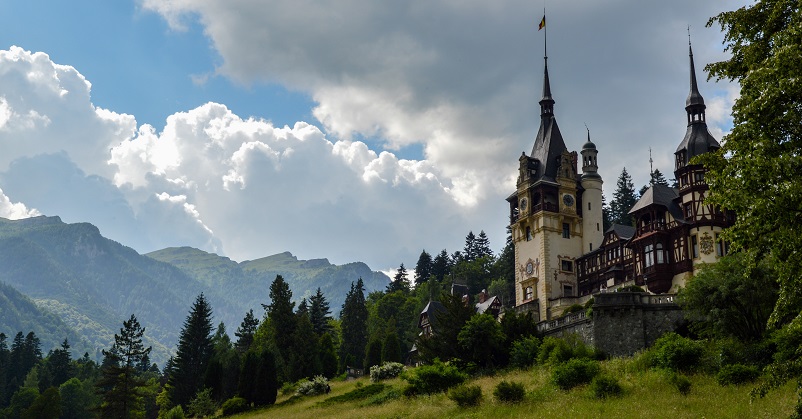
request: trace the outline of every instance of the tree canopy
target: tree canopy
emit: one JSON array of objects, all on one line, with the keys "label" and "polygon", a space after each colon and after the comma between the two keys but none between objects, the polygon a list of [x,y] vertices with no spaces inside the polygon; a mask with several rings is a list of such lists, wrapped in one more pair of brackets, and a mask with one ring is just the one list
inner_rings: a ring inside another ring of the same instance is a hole
[{"label": "tree canopy", "polygon": [[613,199],[610,205],[610,214],[611,222],[615,224],[632,225],[632,220],[628,213],[631,208],[637,203],[638,198],[631,177],[624,167],[616,183],[616,189],[613,194]]}]

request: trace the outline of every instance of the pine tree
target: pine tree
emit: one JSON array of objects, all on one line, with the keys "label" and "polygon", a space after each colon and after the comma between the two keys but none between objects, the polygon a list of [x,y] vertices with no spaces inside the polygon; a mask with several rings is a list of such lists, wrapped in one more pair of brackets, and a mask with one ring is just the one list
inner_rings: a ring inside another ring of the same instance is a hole
[{"label": "pine tree", "polygon": [[472,231],[470,231],[466,237],[464,250],[462,254],[464,259],[470,261],[475,260],[478,256],[476,237]]},{"label": "pine tree", "polygon": [[366,350],[364,362],[364,366],[363,366],[365,373],[369,373],[370,367],[381,364],[382,356],[382,342],[379,338],[375,337],[368,343]]},{"label": "pine tree", "polygon": [[4,333],[0,332],[0,406],[5,406],[7,399],[7,390],[10,358],[10,352],[6,343],[7,337]]},{"label": "pine tree", "polygon": [[653,169],[655,170],[651,172],[649,184],[645,185],[640,189],[639,194],[642,197],[646,191],[653,185],[669,186],[669,184],[662,173],[657,169]]},{"label": "pine tree", "polygon": [[240,326],[235,333],[235,335],[238,339],[235,345],[236,348],[239,353],[245,353],[250,347],[253,341],[255,333],[259,324],[258,319],[254,316],[252,308],[245,316]]},{"label": "pine tree", "polygon": [[297,309],[296,312],[297,315],[302,314],[309,314],[309,306],[307,302],[306,298],[302,298],[302,300],[299,304]]},{"label": "pine tree", "polygon": [[327,332],[322,335],[319,342],[319,350],[320,356],[321,372],[325,377],[330,378],[335,377],[338,367],[338,362],[336,350],[332,336]]},{"label": "pine tree", "polygon": [[408,292],[410,288],[408,279],[407,270],[402,262],[392,281],[388,285],[386,289],[386,293],[390,293],[398,291]]},{"label": "pine tree", "polygon": [[205,372],[214,350],[212,338],[212,309],[202,292],[196,299],[184,324],[179,337],[179,342],[175,360],[175,367],[170,379],[173,390],[171,399],[174,404],[187,406],[190,401],[202,387]]},{"label": "pine tree", "polygon": [[51,379],[49,386],[58,387],[72,377],[74,373],[72,363],[71,356],[69,350],[70,346],[67,339],[65,337],[60,349],[53,350],[48,357],[46,366]]},{"label": "pine tree", "polygon": [[288,378],[293,382],[303,378],[312,377],[320,373],[320,368],[318,352],[318,338],[309,319],[308,313],[299,313],[297,316],[296,328],[292,336],[292,346],[289,352],[290,356],[289,361],[289,370],[290,374]]},{"label": "pine tree", "polygon": [[402,358],[398,336],[394,327],[386,330],[384,341],[382,342],[381,359],[382,363],[387,362],[401,362]]},{"label": "pine tree", "polygon": [[316,335],[321,336],[331,330],[329,322],[332,319],[329,304],[320,288],[318,286],[316,293],[310,299],[310,320]]},{"label": "pine tree", "polygon": [[143,390],[146,384],[136,369],[136,365],[140,362],[142,358],[151,352],[151,347],[145,348],[142,342],[145,330],[140,324],[133,313],[128,321],[124,321],[119,335],[115,333],[113,346],[107,351],[102,352],[105,358],[101,371],[102,375],[95,386],[102,397],[100,409],[102,417],[117,418],[123,418],[136,417],[141,414],[143,406],[142,401]]},{"label": "pine tree", "polygon": [[438,282],[442,284],[445,277],[449,274],[450,270],[449,257],[448,252],[444,248],[434,259],[432,269],[432,273],[436,278]]},{"label": "pine tree", "polygon": [[287,283],[281,275],[277,275],[273,282],[271,283],[269,295],[271,302],[269,305],[263,305],[266,311],[266,317],[268,321],[268,326],[270,334],[283,360],[289,360],[289,349],[292,345],[291,338],[295,329],[296,321],[292,299],[292,293]]},{"label": "pine tree", "polygon": [[482,230],[479,235],[476,239],[475,244],[476,242],[476,254],[477,258],[486,257],[492,257],[493,253],[490,247],[489,240],[485,232]]},{"label": "pine tree", "polygon": [[367,342],[367,326],[368,312],[365,301],[363,279],[359,278],[355,285],[353,282],[349,291],[346,296],[340,316],[341,322],[341,334],[340,357],[341,371],[344,371],[347,366],[357,367],[362,366]]},{"label": "pine tree", "polygon": [[425,283],[433,273],[433,261],[431,255],[425,251],[425,248],[420,255],[415,268],[415,282],[416,288],[421,285]]},{"label": "pine tree", "polygon": [[603,226],[603,231],[607,231],[612,225],[612,211],[609,205],[606,200],[606,196],[602,195],[602,204]]},{"label": "pine tree", "polygon": [[638,199],[635,192],[631,177],[624,167],[618,179],[613,197],[613,201],[610,205],[611,211],[611,219],[612,223],[631,226],[633,222],[628,212],[636,204]]},{"label": "pine tree", "polygon": [[254,402],[255,406],[262,406],[274,404],[276,400],[278,391],[278,375],[277,366],[273,352],[269,350],[263,350],[259,358],[259,362],[256,377],[256,396]]}]

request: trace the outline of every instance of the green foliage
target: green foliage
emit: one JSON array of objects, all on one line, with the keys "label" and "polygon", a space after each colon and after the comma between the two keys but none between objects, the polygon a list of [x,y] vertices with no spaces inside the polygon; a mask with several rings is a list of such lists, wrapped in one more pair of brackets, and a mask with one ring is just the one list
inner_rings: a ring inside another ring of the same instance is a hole
[{"label": "green foliage", "polygon": [[328,378],[332,378],[336,375],[338,367],[338,359],[336,350],[332,336],[327,332],[322,335],[319,341],[319,358],[322,376],[323,375]]},{"label": "green foliage", "polygon": [[754,382],[760,375],[760,372],[757,367],[738,364],[724,365],[716,375],[716,379],[719,384],[723,386],[726,385],[735,385]]},{"label": "green foliage", "polygon": [[232,397],[224,402],[221,407],[222,412],[223,416],[228,416],[247,411],[249,407],[245,399],[240,397]]},{"label": "green foliage", "polygon": [[329,393],[330,387],[326,378],[320,375],[318,375],[309,380],[301,383],[298,388],[297,393],[301,395],[307,396],[311,396]]},{"label": "green foliage", "polygon": [[367,347],[365,357],[365,362],[363,367],[365,371],[369,371],[373,367],[381,364],[382,342],[378,339],[374,339],[370,341]]},{"label": "green foliage", "polygon": [[169,410],[163,415],[159,418],[162,419],[185,419],[185,414],[183,410],[182,406],[179,405],[174,407]]},{"label": "green foliage", "polygon": [[617,379],[611,376],[605,375],[596,375],[591,382],[590,387],[595,398],[602,399],[621,396],[623,390]]},{"label": "green foliage", "polygon": [[241,353],[245,353],[250,347],[254,339],[254,335],[258,327],[259,322],[254,315],[251,308],[246,314],[240,326],[235,333],[235,335],[238,339],[235,345],[236,349]]},{"label": "green foliage", "polygon": [[213,416],[215,414],[217,407],[211,395],[212,391],[208,388],[199,391],[191,401],[188,406],[188,412],[190,416],[202,418],[209,416]]},{"label": "green foliage", "polygon": [[381,394],[387,387],[387,385],[379,383],[375,383],[362,387],[358,387],[354,390],[338,396],[328,398],[319,404],[321,405],[328,405],[366,399]]},{"label": "green foliage", "polygon": [[398,338],[398,336],[395,332],[395,330],[391,330],[386,333],[384,341],[382,345],[381,359],[383,363],[392,362],[398,363],[402,361],[402,357],[400,349],[400,344]]},{"label": "green foliage", "polygon": [[344,371],[346,366],[362,366],[368,337],[366,332],[366,328],[368,317],[368,313],[365,302],[364,289],[363,281],[360,277],[356,283],[351,282],[351,287],[343,304],[340,316],[341,322],[341,337],[340,354],[339,358],[341,366],[340,370]]},{"label": "green foliage", "polygon": [[599,356],[593,349],[585,344],[577,336],[571,336],[564,338],[560,338],[548,337],[544,338],[540,346],[537,358],[538,364],[557,364],[569,361],[569,360],[578,358],[593,359]]},{"label": "green foliage", "polygon": [[466,356],[466,360],[472,362],[481,367],[490,367],[499,365],[504,361],[505,349],[504,345],[505,337],[500,325],[491,314],[476,314],[463,326],[458,335],[458,342],[461,347],[462,351]]},{"label": "green foliage", "polygon": [[463,303],[461,297],[444,293],[439,297],[444,310],[437,312],[432,320],[432,330],[437,331],[430,336],[420,336],[416,342],[421,359],[425,362],[433,362],[435,358],[447,360],[465,357],[458,341],[458,336],[463,327],[474,313],[473,308]]},{"label": "green foliage", "polygon": [[370,379],[372,382],[376,382],[397,377],[403,372],[404,368],[403,364],[396,362],[386,362],[381,365],[374,366],[370,368]]},{"label": "green foliage", "polygon": [[690,393],[692,384],[688,377],[684,375],[674,372],[669,372],[669,383],[677,389],[681,395],[686,396]]},{"label": "green foliage", "polygon": [[581,312],[585,310],[584,306],[579,304],[573,304],[564,310],[563,314],[569,314],[579,312]]},{"label": "green foliage", "polygon": [[137,414],[143,410],[143,390],[146,383],[134,367],[151,351],[151,347],[145,348],[142,342],[145,330],[139,323],[136,317],[132,314],[128,321],[124,321],[119,335],[114,335],[114,345],[107,351],[102,351],[106,358],[101,371],[103,376],[96,382],[97,391],[101,394],[102,400],[100,408],[102,415],[108,417],[128,417],[133,414]]},{"label": "green foliage", "polygon": [[58,419],[61,414],[61,402],[58,390],[54,387],[50,387],[41,394],[22,415],[22,419]]},{"label": "green foliage", "polygon": [[9,416],[13,418],[20,418],[28,408],[31,407],[38,398],[40,394],[37,388],[27,387],[20,387],[12,396],[10,400],[9,412]]},{"label": "green foliage", "polygon": [[525,388],[523,384],[518,382],[503,380],[497,384],[494,390],[494,396],[499,402],[508,403],[519,403],[523,401],[525,396]]},{"label": "green foliage", "polygon": [[297,316],[296,326],[291,338],[292,346],[289,351],[289,371],[287,378],[292,381],[320,374],[321,370],[318,343],[319,338],[315,332],[312,324],[307,313],[299,313]]},{"label": "green foliage", "polygon": [[633,224],[631,218],[628,213],[631,208],[637,203],[638,198],[631,177],[624,167],[616,183],[616,188],[613,194],[613,199],[610,205],[610,214],[611,222],[615,224],[620,224],[629,226]]},{"label": "green foliage", "polygon": [[403,263],[402,262],[391,282],[387,285],[386,292],[388,294],[400,291],[405,293],[409,292],[410,288],[407,271]]},{"label": "green foliage", "polygon": [[654,366],[675,371],[690,371],[699,366],[704,354],[704,347],[699,343],[690,339],[682,337],[675,333],[669,332],[660,337],[655,343],[650,351],[652,355],[652,362]]},{"label": "green foliage", "polygon": [[526,368],[534,364],[537,361],[541,340],[534,336],[528,336],[515,341],[510,352],[510,366],[517,368]]},{"label": "green foliage", "polygon": [[456,402],[459,407],[471,407],[478,406],[481,402],[483,397],[481,388],[477,385],[462,385],[452,388],[448,392],[448,398]]},{"label": "green foliage", "polygon": [[200,389],[203,383],[203,378],[209,362],[214,354],[212,335],[213,328],[211,320],[212,316],[212,308],[202,292],[195,300],[185,321],[180,334],[174,369],[170,377],[170,382],[173,387],[171,398],[174,404],[187,405],[191,399]]},{"label": "green foliage", "polygon": [[408,386],[404,391],[405,395],[431,394],[443,392],[452,387],[462,384],[469,377],[465,373],[461,371],[455,366],[435,360],[431,365],[425,365],[403,372],[401,377],[408,382]]},{"label": "green foliage", "polygon": [[86,384],[74,376],[59,386],[59,390],[61,401],[61,419],[82,419],[90,416],[90,409],[95,406],[94,394],[91,390],[91,384],[88,379]]},{"label": "green foliage", "polygon": [[568,390],[580,385],[590,383],[592,379],[600,373],[600,367],[598,361],[584,358],[575,358],[556,366],[553,371],[551,379],[553,383],[563,390]]},{"label": "green foliage", "polygon": [[745,253],[735,253],[721,258],[716,264],[707,265],[702,268],[678,295],[679,302],[690,318],[696,321],[691,325],[696,332],[706,337],[717,338],[733,337],[742,341],[759,341],[766,335],[766,326],[778,296],[778,285],[776,281],[776,275],[766,262],[750,266]]},{"label": "green foliage", "polygon": [[421,253],[415,267],[415,275],[414,279],[416,288],[424,284],[429,278],[432,274],[433,268],[433,260],[431,255],[424,249]]}]

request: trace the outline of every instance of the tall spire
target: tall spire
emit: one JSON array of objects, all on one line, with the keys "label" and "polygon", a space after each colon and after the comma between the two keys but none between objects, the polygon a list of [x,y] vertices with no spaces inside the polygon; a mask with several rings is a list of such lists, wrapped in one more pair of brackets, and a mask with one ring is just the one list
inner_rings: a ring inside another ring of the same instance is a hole
[{"label": "tall spire", "polygon": [[701,106],[702,110],[705,108],[704,100],[698,89],[697,81],[695,72],[695,68],[692,49],[690,37],[690,32],[688,33],[689,39],[689,48],[690,70],[690,92],[688,97],[686,100],[686,108],[694,105]]},{"label": "tall spire", "polygon": [[541,101],[539,102],[541,107],[541,117],[549,116],[553,116],[553,108],[555,101],[554,101],[551,93],[549,76],[548,71],[548,57],[544,55],[544,63],[545,61],[544,70],[543,95]]}]

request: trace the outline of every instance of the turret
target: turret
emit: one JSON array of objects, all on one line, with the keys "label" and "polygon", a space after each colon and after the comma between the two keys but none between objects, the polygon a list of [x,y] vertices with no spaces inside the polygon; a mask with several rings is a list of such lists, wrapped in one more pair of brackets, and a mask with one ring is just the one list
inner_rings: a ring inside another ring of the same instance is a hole
[{"label": "turret", "polygon": [[600,246],[603,238],[602,188],[603,182],[601,177],[598,173],[597,150],[595,144],[591,141],[589,131],[587,141],[583,146],[581,152],[583,165],[582,166],[581,184],[584,191],[582,195],[583,252],[588,252],[594,250]]}]

